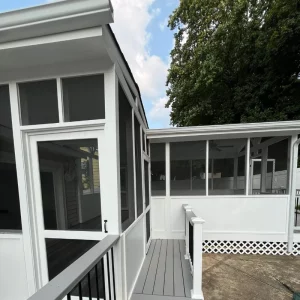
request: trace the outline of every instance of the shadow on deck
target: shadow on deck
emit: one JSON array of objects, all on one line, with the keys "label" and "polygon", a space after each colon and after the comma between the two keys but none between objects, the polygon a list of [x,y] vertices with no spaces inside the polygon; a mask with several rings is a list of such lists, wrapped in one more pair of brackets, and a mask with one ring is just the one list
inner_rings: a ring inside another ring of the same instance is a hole
[{"label": "shadow on deck", "polygon": [[175,299],[177,300],[190,299],[192,286],[192,278],[188,261],[184,259],[185,248],[183,240],[152,240],[149,250],[138,278],[131,300],[170,300]]}]

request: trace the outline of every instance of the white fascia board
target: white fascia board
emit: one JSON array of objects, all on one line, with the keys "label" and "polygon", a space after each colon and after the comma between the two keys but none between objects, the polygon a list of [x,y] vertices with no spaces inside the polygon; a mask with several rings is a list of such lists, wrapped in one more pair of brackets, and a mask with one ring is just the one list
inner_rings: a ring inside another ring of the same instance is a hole
[{"label": "white fascia board", "polygon": [[210,139],[208,140],[215,139],[240,138],[259,136],[285,136],[300,133],[300,121],[281,121],[277,122],[249,123],[218,125],[204,126],[179,127],[164,129],[147,129],[147,137],[152,142],[173,141],[177,140]]},{"label": "white fascia board", "polygon": [[0,43],[32,37],[88,28],[95,27],[113,22],[113,10],[110,0],[74,0],[70,1],[62,1],[24,9],[8,12],[0,14]]},{"label": "white fascia board", "polygon": [[84,39],[96,37],[102,37],[102,27],[93,27],[95,28],[84,29],[80,30],[49,35],[39,37],[35,37],[31,38],[8,42],[0,44],[0,51],[3,50],[17,48],[27,47],[45,44],[64,42],[74,40]]}]

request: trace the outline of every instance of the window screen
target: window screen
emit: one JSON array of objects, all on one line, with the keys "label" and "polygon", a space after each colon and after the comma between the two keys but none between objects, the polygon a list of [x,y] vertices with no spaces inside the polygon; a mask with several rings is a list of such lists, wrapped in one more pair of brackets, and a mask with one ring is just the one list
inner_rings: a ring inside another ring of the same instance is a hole
[{"label": "window screen", "polygon": [[205,195],[205,175],[206,165],[205,161],[206,155],[206,141],[198,141],[196,142],[186,142],[170,143],[171,173],[171,195]]},{"label": "window screen", "polygon": [[145,201],[146,207],[148,206],[150,202],[149,199],[150,194],[148,193],[150,192],[149,189],[149,163],[146,161],[144,161],[144,176],[145,184],[144,182],[145,188]]},{"label": "window screen", "polygon": [[21,119],[22,125],[33,125],[40,124],[59,123],[58,109],[57,90],[57,85],[56,80],[46,80],[48,81],[43,81],[23,83],[19,83],[19,92],[21,111]]},{"label": "window screen", "polygon": [[234,194],[241,195],[245,194],[245,151],[247,143],[247,139],[232,139],[228,140],[215,140],[209,141],[209,171],[208,175],[209,181],[209,195],[230,195]]},{"label": "window screen", "polygon": [[288,160],[289,137],[263,137],[261,138],[251,138],[250,149],[251,156],[250,181],[251,194],[284,194],[288,192],[288,175],[289,171]]},{"label": "window screen", "polygon": [[135,132],[135,143],[136,171],[136,187],[137,207],[137,211],[138,217],[143,211],[143,202],[142,181],[142,171],[141,150],[141,144],[140,125],[136,117],[133,119],[135,120],[134,124]]},{"label": "window screen", "polygon": [[122,229],[125,230],[134,221],[135,217],[134,185],[134,174],[133,151],[133,136],[132,131],[133,127],[132,120],[132,109],[124,92],[120,84],[119,86],[119,145],[120,149],[119,153],[120,157],[120,171],[121,193],[121,207]]},{"label": "window screen", "polygon": [[9,90],[8,85],[0,86],[0,196],[0,230],[22,230],[21,221],[20,206],[18,186],[17,175],[15,161],[15,157],[13,137],[10,105]]},{"label": "window screen", "polygon": [[157,144],[151,144],[151,195],[154,196],[162,196],[166,195],[166,176],[165,163],[166,165],[165,158],[165,145],[164,143],[161,143]]},{"label": "window screen", "polygon": [[64,115],[65,121],[80,121],[101,119],[105,119],[105,107],[104,84],[104,74],[99,75],[85,76],[81,77],[69,78],[62,79],[63,93],[64,111]]}]

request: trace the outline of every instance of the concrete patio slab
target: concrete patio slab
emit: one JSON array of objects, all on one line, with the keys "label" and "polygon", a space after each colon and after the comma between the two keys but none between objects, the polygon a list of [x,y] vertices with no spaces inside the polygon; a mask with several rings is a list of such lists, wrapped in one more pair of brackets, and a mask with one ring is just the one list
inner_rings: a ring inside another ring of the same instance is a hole
[{"label": "concrete patio slab", "polygon": [[294,292],[300,291],[300,257],[288,256],[244,255],[208,254],[204,254],[203,263],[203,291],[206,300],[219,300],[223,299],[240,300],[251,300],[255,299],[260,300],[279,300],[292,299]]}]

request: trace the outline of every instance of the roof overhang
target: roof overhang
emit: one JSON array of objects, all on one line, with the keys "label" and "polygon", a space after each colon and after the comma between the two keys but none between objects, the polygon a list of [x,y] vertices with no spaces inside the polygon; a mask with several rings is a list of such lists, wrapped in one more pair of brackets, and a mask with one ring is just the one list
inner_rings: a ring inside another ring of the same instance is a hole
[{"label": "roof overhang", "polygon": [[279,136],[289,136],[300,133],[300,121],[282,121],[280,122],[248,123],[235,124],[206,126],[184,127],[180,127],[165,129],[153,129],[147,130],[147,137],[151,143],[172,142],[184,141],[207,140],[219,139],[238,138],[258,137]]},{"label": "roof overhang", "polygon": [[71,1],[63,1],[50,3],[38,6],[4,13],[0,14],[0,43],[14,41],[59,33],[100,26],[106,24],[113,23],[113,9],[110,0],[73,0]]},{"label": "roof overhang", "polygon": [[68,1],[55,2],[35,7],[0,14],[0,83],[6,83],[10,81],[21,81],[47,77],[53,74],[58,73],[67,75],[71,70],[73,73],[88,72],[94,72],[107,67],[112,64],[107,51],[107,46],[104,38],[103,29],[108,23],[113,21],[113,11],[110,0],[74,0]]}]

